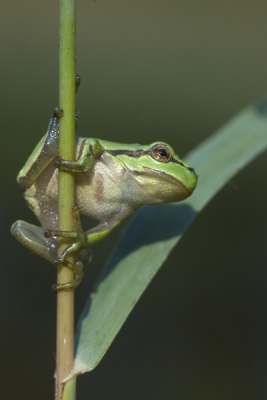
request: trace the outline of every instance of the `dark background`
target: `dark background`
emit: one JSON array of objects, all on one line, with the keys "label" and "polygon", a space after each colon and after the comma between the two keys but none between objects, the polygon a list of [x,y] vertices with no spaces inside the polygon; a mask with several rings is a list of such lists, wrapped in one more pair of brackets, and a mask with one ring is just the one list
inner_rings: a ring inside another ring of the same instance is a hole
[{"label": "dark background", "polygon": [[[91,373],[78,378],[78,400],[160,399],[199,400],[262,400],[267,398],[267,345],[267,303],[266,285],[267,275],[266,154],[262,154],[224,187],[195,221],[140,300],[99,366]],[[182,157],[246,105],[266,92],[267,76],[267,1],[160,0],[98,0],[92,5],[89,0],[77,1],[77,72],[82,76],[82,84],[77,97],[77,105],[81,112],[77,134],[115,141],[148,143],[161,139],[171,144]],[[16,0],[1,4],[0,20],[1,110],[1,246],[2,250],[1,293],[0,394],[3,399],[52,399],[55,350],[55,296],[49,288],[56,279],[56,269],[32,255],[10,236],[9,227],[17,218],[35,222],[22,197],[15,177],[39,139],[45,132],[52,109],[58,104],[58,3],[51,1]],[[119,233],[119,229],[93,249],[94,261],[87,269],[83,283],[76,292],[77,318],[99,272]]]}]

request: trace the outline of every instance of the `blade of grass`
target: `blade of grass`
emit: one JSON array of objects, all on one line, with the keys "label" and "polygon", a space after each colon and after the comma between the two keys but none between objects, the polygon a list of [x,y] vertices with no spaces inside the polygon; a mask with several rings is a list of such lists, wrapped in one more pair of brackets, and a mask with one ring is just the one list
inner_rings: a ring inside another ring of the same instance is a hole
[{"label": "blade of grass", "polygon": [[123,234],[119,245],[112,255],[102,276],[101,276],[95,291],[90,297],[81,315],[76,336],[76,352],[74,370],[74,374],[80,374],[92,370],[98,364],[141,295],[157,271],[198,213],[229,179],[246,165],[250,161],[267,148],[267,102],[266,98],[260,102],[248,107],[239,114],[201,145],[188,155],[186,159],[196,170],[199,175],[199,182],[194,195],[182,203],[170,204],[159,206],[144,206],[137,211]]},{"label": "blade of grass", "polygon": [[[75,9],[75,0],[60,0],[60,34],[59,73],[59,106],[63,110],[64,114],[60,121],[59,153],[64,159],[73,160],[75,155],[75,20],[76,16]],[[60,291],[57,295],[57,321],[56,382],[55,386],[56,396],[56,400],[62,399],[63,383],[70,375],[73,368],[73,361],[74,347],[73,343],[74,335],[74,290]],[[59,220],[58,229],[64,231],[73,231],[73,220],[71,209],[75,202],[74,197],[74,179],[73,175],[65,171],[59,171]],[[58,268],[58,284],[65,283],[73,280],[73,274],[71,270],[65,267]],[[60,239],[58,256],[61,254],[68,244],[67,240]],[[72,390],[69,399],[75,399],[75,390]]]}]

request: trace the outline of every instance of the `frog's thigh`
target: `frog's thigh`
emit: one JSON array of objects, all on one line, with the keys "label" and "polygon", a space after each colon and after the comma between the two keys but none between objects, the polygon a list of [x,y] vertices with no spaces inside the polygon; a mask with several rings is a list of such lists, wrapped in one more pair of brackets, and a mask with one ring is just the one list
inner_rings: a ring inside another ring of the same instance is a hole
[{"label": "frog's thigh", "polygon": [[11,232],[16,239],[27,248],[34,253],[52,263],[53,263],[57,256],[57,239],[52,237],[48,239],[44,237],[44,229],[20,220],[18,220],[13,224],[11,228]]},{"label": "frog's thigh", "polygon": [[85,232],[87,239],[88,246],[89,245],[91,245],[100,241],[106,237],[121,221],[117,221],[113,220],[108,223],[106,222],[101,223],[94,228],[91,229]]},{"label": "frog's thigh", "polygon": [[46,135],[42,137],[23,167],[19,173],[17,179],[19,184],[24,187],[29,187],[35,182],[38,177],[57,155],[59,151],[58,146],[58,118],[52,115],[50,121]]}]

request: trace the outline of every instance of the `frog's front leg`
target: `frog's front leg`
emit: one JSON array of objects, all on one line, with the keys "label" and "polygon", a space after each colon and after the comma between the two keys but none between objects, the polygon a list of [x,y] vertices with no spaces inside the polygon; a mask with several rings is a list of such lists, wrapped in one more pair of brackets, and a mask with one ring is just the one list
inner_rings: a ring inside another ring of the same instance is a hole
[{"label": "frog's front leg", "polygon": [[77,173],[83,173],[88,172],[91,168],[94,160],[100,157],[104,150],[103,146],[99,143],[98,139],[88,138],[84,139],[80,147],[78,159],[73,161],[63,159],[62,157],[59,157],[57,161],[53,165],[61,170]]}]

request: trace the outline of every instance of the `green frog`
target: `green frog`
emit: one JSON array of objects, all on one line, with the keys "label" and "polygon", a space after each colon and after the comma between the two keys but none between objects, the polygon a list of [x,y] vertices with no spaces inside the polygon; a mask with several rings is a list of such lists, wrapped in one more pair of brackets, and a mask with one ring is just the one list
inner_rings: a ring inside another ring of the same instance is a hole
[{"label": "green frog", "polygon": [[[53,263],[57,266],[66,265],[74,271],[74,280],[65,284],[53,286],[55,291],[75,288],[81,282],[83,265],[90,257],[89,246],[103,238],[121,222],[143,204],[161,204],[183,200],[192,194],[197,184],[197,175],[193,168],[181,160],[167,143],[158,140],[150,145],[124,144],[106,141],[101,139],[76,137],[76,161],[70,161],[59,157],[59,112],[57,108],[52,115],[46,135],[42,138],[18,175],[17,181],[24,189],[24,196],[29,206],[41,223],[41,227],[19,220],[12,225],[11,232],[21,243],[36,254]],[[76,194],[76,203],[73,209],[75,228],[73,232],[62,232],[58,230],[58,169],[72,172],[75,176]],[[92,218],[98,222],[95,227],[83,233],[78,213]],[[61,255],[57,257],[58,237],[68,237],[73,241]],[[68,254],[73,254],[76,261],[73,265],[65,259]]]}]

